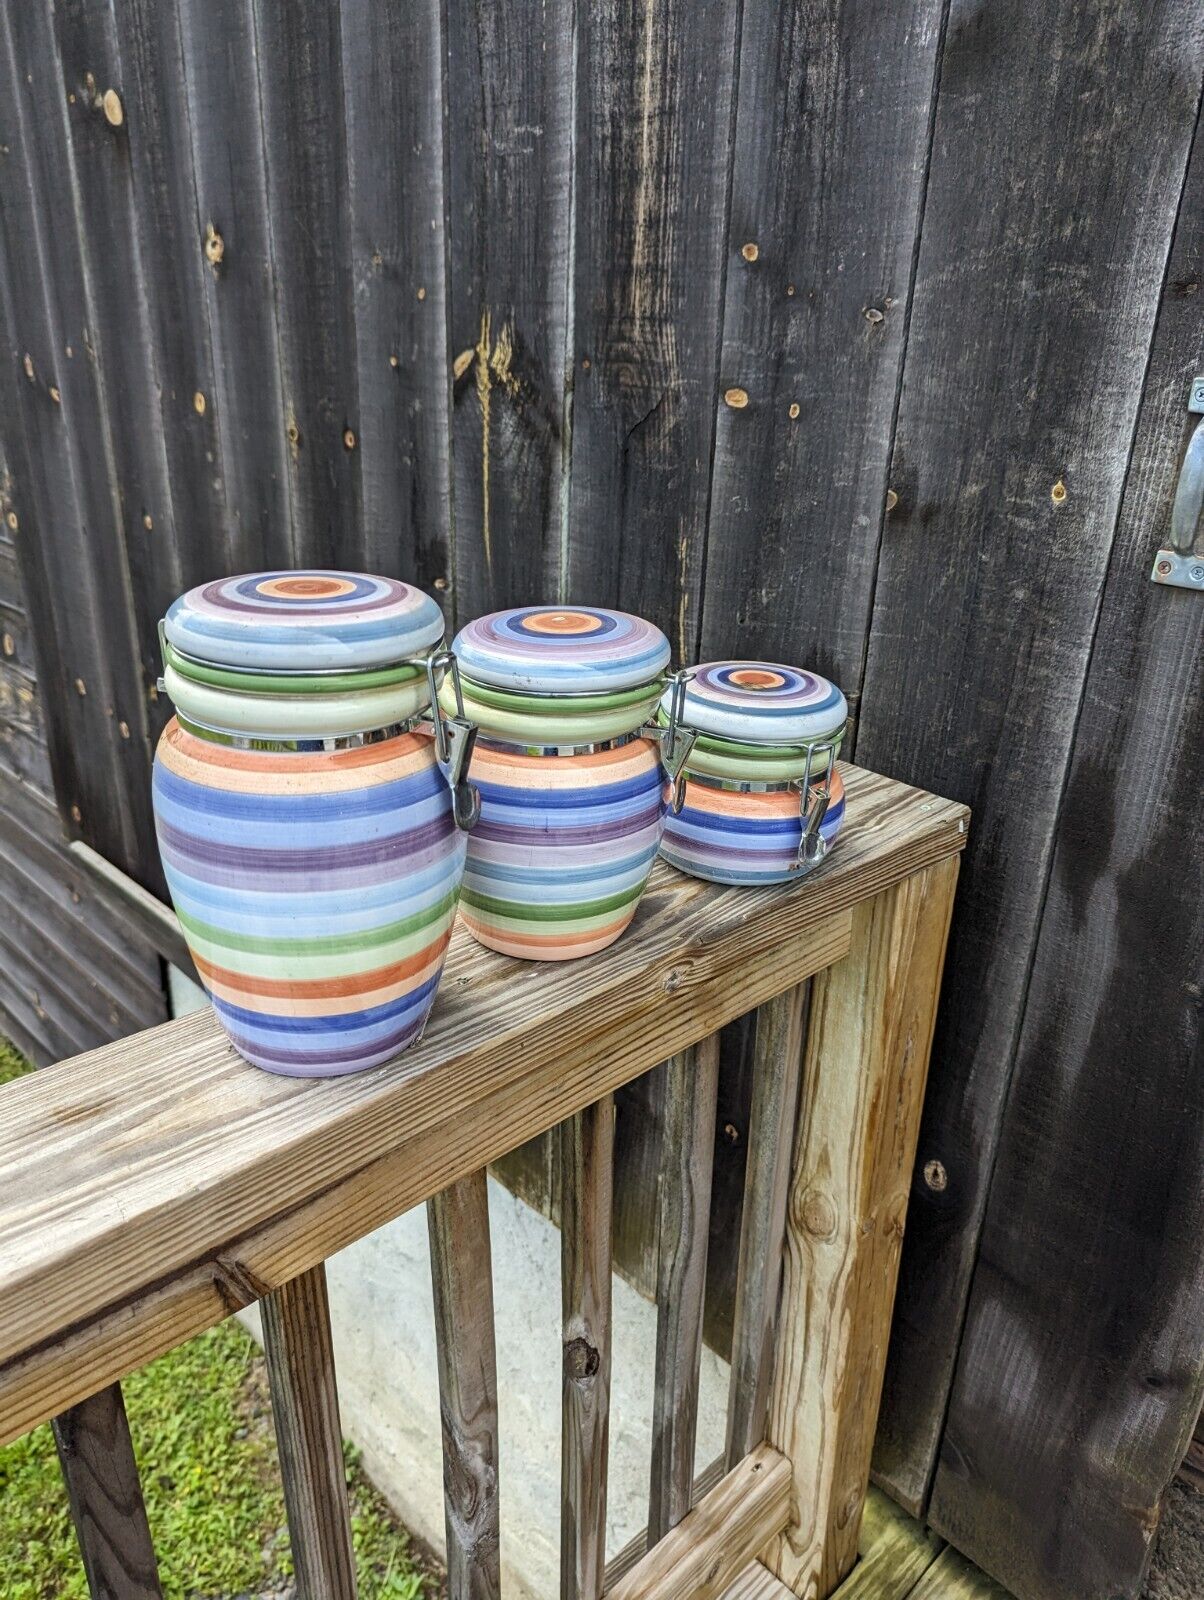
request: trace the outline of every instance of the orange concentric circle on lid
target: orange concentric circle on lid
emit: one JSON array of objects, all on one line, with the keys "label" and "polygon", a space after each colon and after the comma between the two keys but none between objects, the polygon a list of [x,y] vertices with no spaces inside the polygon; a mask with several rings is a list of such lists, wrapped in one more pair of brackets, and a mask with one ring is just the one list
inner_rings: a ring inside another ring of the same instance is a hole
[{"label": "orange concentric circle on lid", "polygon": [[544,611],[529,611],[525,619],[526,630],[532,633],[576,637],[584,637],[599,632],[605,625],[604,620],[596,614],[584,611],[559,609]]}]

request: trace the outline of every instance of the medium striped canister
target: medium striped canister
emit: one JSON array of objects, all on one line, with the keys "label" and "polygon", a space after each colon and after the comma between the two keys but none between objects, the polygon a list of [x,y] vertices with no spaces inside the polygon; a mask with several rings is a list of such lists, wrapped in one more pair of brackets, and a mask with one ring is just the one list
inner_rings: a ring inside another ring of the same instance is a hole
[{"label": "medium striped canister", "polygon": [[466,836],[455,823],[450,762],[441,764],[431,723],[430,690],[441,663],[442,618],[434,601],[402,582],[360,574],[317,572],[251,574],[200,586],[173,603],[164,624],[165,685],[177,707],[156,752],[152,790],[158,839],[171,896],[199,974],[236,1049],[258,1067],[295,1076],[331,1076],[366,1068],[391,1058],[420,1037],[439,981],[463,876]]},{"label": "medium striped canister", "polygon": [[[844,787],[836,762],[848,719],[847,704],[841,690],[817,674],[781,664],[756,661],[724,661],[699,665],[685,688],[682,720],[697,735],[685,762],[685,799],[679,813],[668,816],[662,846],[663,857],[678,869],[714,882],[753,885],[788,881],[807,872],[824,858],[840,831],[845,811]],[[671,714],[669,693],[660,706],[662,720]]]},{"label": "medium striped canister", "polygon": [[664,808],[661,746],[645,725],[656,713],[670,657],[669,641],[654,625],[623,612],[587,607],[524,607],[494,613],[468,624],[455,639],[466,713],[480,728],[472,772],[481,797],[481,819],[471,835],[460,916],[472,935],[492,949],[530,959],[565,960],[599,951],[621,936],[636,912],[659,846]]}]

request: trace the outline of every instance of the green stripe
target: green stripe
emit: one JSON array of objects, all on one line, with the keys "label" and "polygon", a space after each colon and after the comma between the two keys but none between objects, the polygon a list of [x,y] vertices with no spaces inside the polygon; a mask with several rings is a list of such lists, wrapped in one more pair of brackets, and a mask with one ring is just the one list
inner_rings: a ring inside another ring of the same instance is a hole
[{"label": "green stripe", "polygon": [[356,672],[314,675],[288,674],[259,674],[210,666],[182,656],[164,639],[164,660],[186,679],[246,693],[293,694],[335,693],[405,683],[424,676],[424,669],[412,663]]},{"label": "green stripe", "polygon": [[380,927],[342,935],[332,935],[303,939],[238,934],[197,920],[184,911],[176,911],[181,923],[190,934],[224,948],[254,953],[299,956],[350,953],[356,951],[371,950],[424,928],[455,907],[458,896],[453,890],[423,910]]},{"label": "green stripe", "polygon": [[614,709],[659,697],[663,685],[660,679],[630,689],[597,695],[542,695],[513,693],[483,684],[462,673],[462,682],[465,695],[485,705],[522,714],[558,716],[580,712]]},{"label": "green stripe", "polygon": [[562,904],[522,904],[482,895],[466,887],[462,893],[463,902],[475,909],[516,922],[563,922],[605,916],[639,898],[645,886],[643,882],[606,898],[585,902]]}]

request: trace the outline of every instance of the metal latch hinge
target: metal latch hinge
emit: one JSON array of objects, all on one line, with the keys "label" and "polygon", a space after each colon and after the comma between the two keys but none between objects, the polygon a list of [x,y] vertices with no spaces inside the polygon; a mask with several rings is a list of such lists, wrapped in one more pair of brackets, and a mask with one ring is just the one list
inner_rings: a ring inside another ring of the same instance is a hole
[{"label": "metal latch hinge", "polygon": [[[1204,537],[1200,530],[1201,511],[1204,506],[1204,419],[1196,425],[1188,443],[1181,468],[1172,510],[1169,538],[1166,545],[1157,552],[1151,576],[1152,582],[1204,592]],[[1204,418],[1204,374],[1193,379],[1188,401],[1188,411]]]}]

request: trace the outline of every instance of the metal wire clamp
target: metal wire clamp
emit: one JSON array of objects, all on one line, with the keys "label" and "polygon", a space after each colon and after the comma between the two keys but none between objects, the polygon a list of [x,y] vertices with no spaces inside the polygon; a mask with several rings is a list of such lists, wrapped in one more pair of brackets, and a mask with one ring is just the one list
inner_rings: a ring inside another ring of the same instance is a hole
[{"label": "metal wire clamp", "polygon": [[654,722],[647,723],[640,730],[641,736],[656,740],[661,746],[661,762],[672,783],[671,807],[673,815],[679,815],[684,805],[686,784],[685,764],[697,738],[697,731],[686,726],[683,719],[687,684],[695,675],[695,669],[684,668],[667,676],[666,683],[672,689],[668,724],[664,725]]},{"label": "metal wire clamp", "polygon": [[[436,759],[452,791],[454,818],[457,828],[470,832],[480,818],[481,804],[479,791],[468,779],[467,774],[478,731],[477,724],[466,717],[457,658],[452,651],[441,645],[419,661],[425,668],[430,696],[431,714],[430,723],[420,725],[434,736]],[[456,702],[456,716],[447,716],[440,704],[438,674],[441,669],[450,675]]]}]

